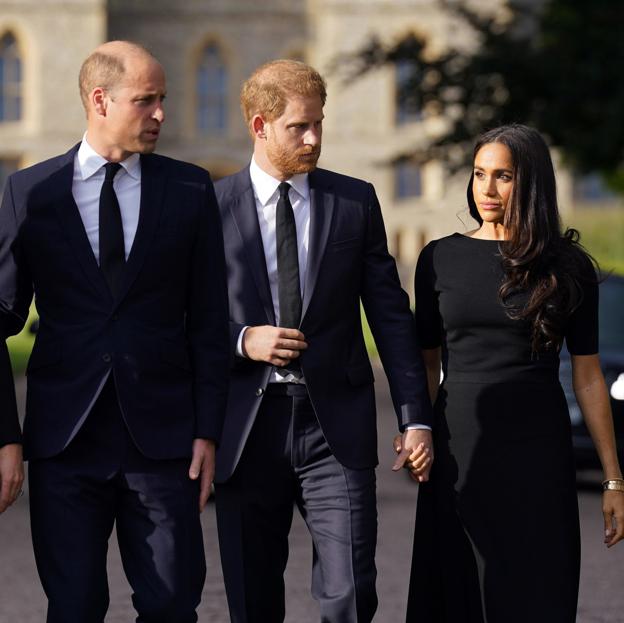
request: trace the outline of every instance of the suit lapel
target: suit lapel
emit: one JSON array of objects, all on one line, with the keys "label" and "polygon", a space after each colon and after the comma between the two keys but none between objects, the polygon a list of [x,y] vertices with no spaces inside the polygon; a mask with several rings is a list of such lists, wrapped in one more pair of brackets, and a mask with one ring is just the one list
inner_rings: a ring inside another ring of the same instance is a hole
[{"label": "suit lapel", "polygon": [[141,157],[141,193],[139,219],[137,229],[130,253],[125,266],[118,294],[116,298],[117,303],[123,299],[135,280],[143,264],[153,236],[158,224],[160,215],[164,204],[164,192],[167,175],[159,159],[149,155]]},{"label": "suit lapel", "polygon": [[96,288],[101,296],[112,298],[103,275],[100,270],[84,227],[79,211],[72,193],[74,166],[74,157],[80,145],[77,145],[60,158],[58,171],[48,179],[49,188],[57,215],[62,225],[62,229],[75,253],[79,265],[88,279]]},{"label": "suit lapel", "polygon": [[242,240],[244,249],[250,269],[267,317],[271,324],[275,324],[275,318],[261,233],[257,214],[256,203],[249,175],[247,168],[239,175],[244,176],[240,182],[245,189],[230,202],[230,210]]},{"label": "suit lapel", "polygon": [[310,235],[307,268],[304,284],[304,294],[302,306],[302,322],[309,306],[317,281],[321,264],[325,251],[330,231],[334,209],[334,195],[330,187],[323,185],[319,171],[314,171],[309,175],[310,195]]}]

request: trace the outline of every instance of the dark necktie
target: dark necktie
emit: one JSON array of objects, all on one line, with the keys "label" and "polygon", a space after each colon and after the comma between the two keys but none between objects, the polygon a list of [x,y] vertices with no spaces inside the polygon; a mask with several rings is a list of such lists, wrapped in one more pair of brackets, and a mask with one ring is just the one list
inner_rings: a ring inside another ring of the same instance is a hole
[{"label": "dark necktie", "polygon": [[[293,210],[289,197],[290,184],[283,182],[278,186],[280,194],[276,210],[276,237],[280,323],[281,327],[298,329],[300,323],[302,304],[301,300],[296,227]],[[294,360],[288,366],[288,370],[300,370],[299,361]]]},{"label": "dark necktie", "polygon": [[113,185],[114,177],[121,167],[119,163],[110,163],[104,164],[105,174],[105,179],[101,189],[99,208],[99,251],[100,267],[110,288],[112,294],[116,295],[120,279],[125,263],[124,236],[119,204]]}]

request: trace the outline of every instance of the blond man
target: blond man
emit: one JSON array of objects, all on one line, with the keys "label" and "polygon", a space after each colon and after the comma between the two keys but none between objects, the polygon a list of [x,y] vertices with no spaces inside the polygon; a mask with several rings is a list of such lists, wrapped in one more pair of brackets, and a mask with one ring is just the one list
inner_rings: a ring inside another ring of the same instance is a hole
[{"label": "blond man", "polygon": [[426,479],[431,460],[424,448],[430,446],[430,412],[424,370],[418,353],[406,294],[401,290],[393,257],[389,256],[379,204],[371,184],[315,167],[320,155],[326,89],[323,78],[312,68],[297,61],[279,60],[258,68],[242,87],[241,107],[254,144],[250,166],[216,184],[226,247],[230,308],[230,346],[234,361],[224,430],[217,456],[217,513],[221,553],[231,618],[238,623],[279,623],[285,619],[283,574],[288,556],[288,534],[295,504],[309,527],[314,549],[312,593],[319,603],[322,621],[330,623],[370,622],[377,606],[375,557],[376,533],[375,469],[377,458],[373,374],[362,335],[360,301],[366,310],[389,380],[401,431],[409,425],[426,429],[404,431],[404,447],[420,448],[414,458]]}]

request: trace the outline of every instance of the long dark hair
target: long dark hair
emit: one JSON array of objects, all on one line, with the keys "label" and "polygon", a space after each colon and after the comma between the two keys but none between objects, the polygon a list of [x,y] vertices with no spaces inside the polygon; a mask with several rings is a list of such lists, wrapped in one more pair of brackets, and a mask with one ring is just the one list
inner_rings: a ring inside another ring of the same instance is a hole
[{"label": "long dark hair", "polygon": [[[527,320],[532,326],[531,346],[534,352],[558,349],[562,343],[566,320],[582,301],[583,264],[589,256],[580,245],[578,230],[569,228],[562,232],[557,201],[555,175],[549,149],[543,138],[535,129],[519,124],[511,124],[492,129],[479,137],[474,149],[474,157],[485,144],[500,143],[509,148],[513,163],[513,188],[504,216],[504,226],[507,232],[506,243],[499,245],[505,279],[499,289],[499,296],[510,318]],[[473,173],[468,184],[467,197],[471,216],[482,224],[473,195]],[[526,302],[520,306],[512,301],[519,300],[513,295],[526,294]]]}]

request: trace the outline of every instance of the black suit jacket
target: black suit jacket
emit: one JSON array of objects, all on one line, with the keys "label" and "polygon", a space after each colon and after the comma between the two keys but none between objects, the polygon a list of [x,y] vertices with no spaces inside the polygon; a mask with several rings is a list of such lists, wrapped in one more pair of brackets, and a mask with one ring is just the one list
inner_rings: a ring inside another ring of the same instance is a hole
[{"label": "black suit jacket", "polygon": [[[409,423],[431,424],[431,409],[426,386],[426,376],[417,343],[407,295],[401,288],[394,260],[389,254],[381,212],[373,187],[368,183],[318,168],[309,176],[311,209],[309,250],[300,329],[309,344],[300,359],[310,398],[325,436],[336,458],[350,468],[372,467],[377,464],[376,420],[372,370],[365,347],[360,318],[360,300],[364,306],[388,379],[400,428]],[[239,333],[244,326],[275,324],[274,314],[254,195],[248,168],[218,181],[216,187],[224,234],[230,306],[230,349],[234,353]],[[228,480],[237,465],[269,380],[271,365],[234,356],[224,430],[217,456],[217,482]]]},{"label": "black suit jacket", "polygon": [[[156,155],[141,156],[141,198],[139,223],[118,296],[113,298],[93,253],[71,191],[76,146],[67,153],[16,173],[8,179],[0,212],[0,327],[3,339],[22,329],[34,292],[41,321],[28,368],[26,419],[24,425],[25,454],[30,458],[50,457],[62,451],[81,426],[98,391],[109,373],[114,376],[120,406],[134,442],[147,457],[158,459],[190,457],[193,437],[220,439],[226,398],[229,360],[227,300],[221,227],[212,184],[207,172],[195,166]],[[0,444],[20,439],[4,340],[0,343],[0,361],[2,377]]]}]

